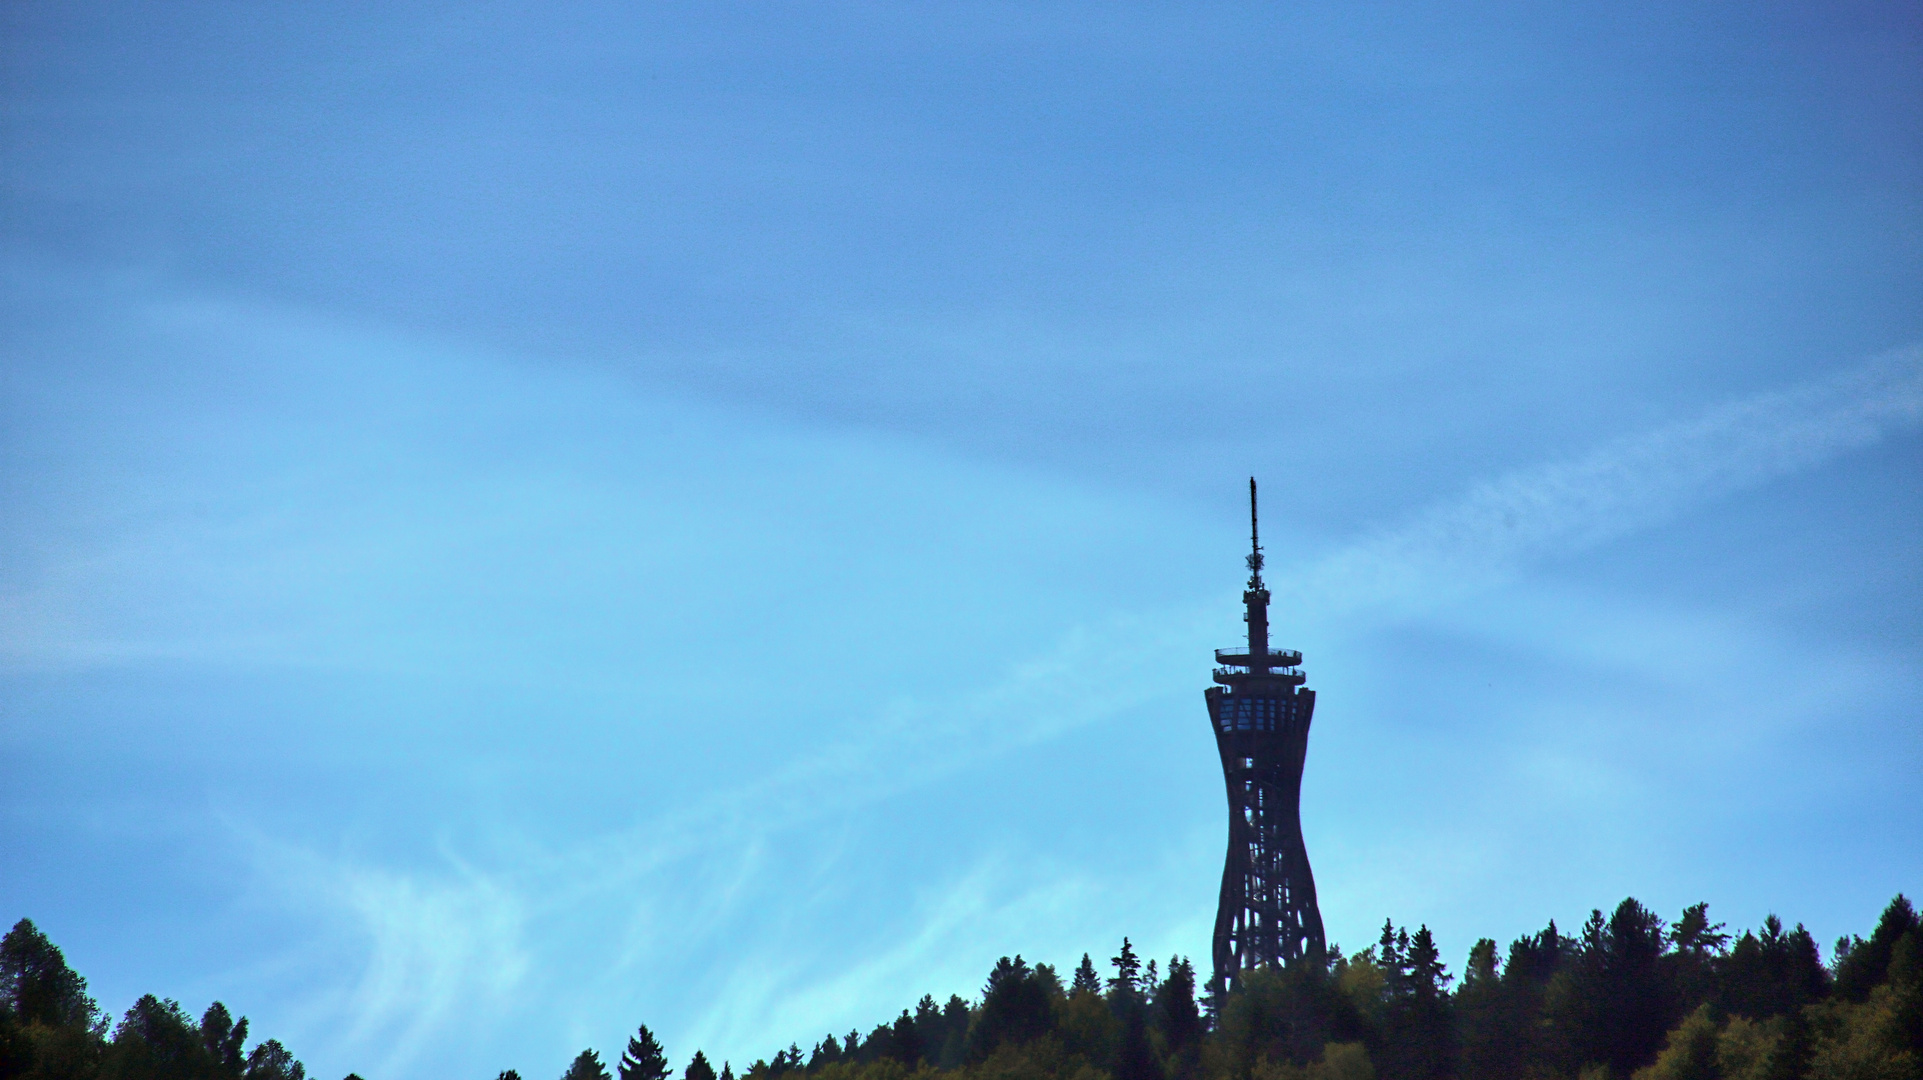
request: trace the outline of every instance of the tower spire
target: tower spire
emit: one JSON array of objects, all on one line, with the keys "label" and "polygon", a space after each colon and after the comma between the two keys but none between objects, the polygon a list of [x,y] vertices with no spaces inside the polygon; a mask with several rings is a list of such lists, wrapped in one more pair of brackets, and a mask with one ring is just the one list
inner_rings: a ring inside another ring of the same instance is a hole
[{"label": "tower spire", "polygon": [[1270,594],[1266,588],[1261,575],[1264,559],[1259,541],[1256,479],[1250,476],[1251,528],[1251,552],[1246,559],[1251,575],[1244,593],[1246,610],[1245,619],[1248,629],[1249,663],[1251,672],[1266,674],[1269,669],[1269,651],[1267,613]]},{"label": "tower spire", "polygon": [[1255,478],[1251,476],[1249,480],[1251,512],[1251,538],[1252,550],[1246,561],[1252,573],[1249,585],[1250,590],[1259,590],[1263,588],[1261,573],[1264,563],[1260,542],[1257,513],[1257,486]]}]

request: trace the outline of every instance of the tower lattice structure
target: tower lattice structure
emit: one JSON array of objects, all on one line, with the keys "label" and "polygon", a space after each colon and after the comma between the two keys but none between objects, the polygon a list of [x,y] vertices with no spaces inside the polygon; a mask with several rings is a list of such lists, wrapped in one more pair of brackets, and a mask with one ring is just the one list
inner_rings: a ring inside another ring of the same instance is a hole
[{"label": "tower lattice structure", "polygon": [[1214,979],[1218,989],[1234,989],[1244,971],[1263,966],[1277,967],[1310,957],[1319,962],[1325,953],[1324,932],[1300,824],[1300,790],[1315,693],[1305,688],[1300,651],[1270,649],[1268,629],[1269,592],[1261,579],[1264,562],[1257,523],[1255,479],[1250,480],[1252,550],[1246,561],[1251,574],[1245,591],[1247,646],[1216,650],[1215,684],[1204,693],[1224,772],[1229,811],[1228,845],[1213,941]]}]

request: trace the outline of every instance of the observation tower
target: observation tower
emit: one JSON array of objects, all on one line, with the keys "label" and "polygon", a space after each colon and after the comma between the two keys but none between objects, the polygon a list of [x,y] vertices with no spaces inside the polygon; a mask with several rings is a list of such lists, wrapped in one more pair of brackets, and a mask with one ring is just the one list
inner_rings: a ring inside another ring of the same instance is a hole
[{"label": "observation tower", "polygon": [[1304,686],[1300,651],[1270,649],[1268,626],[1269,593],[1261,576],[1264,563],[1257,524],[1255,479],[1250,479],[1252,550],[1246,561],[1251,573],[1244,595],[1248,638],[1246,646],[1215,650],[1214,685],[1204,693],[1224,772],[1229,810],[1228,846],[1213,940],[1214,980],[1218,990],[1235,989],[1243,972],[1261,966],[1279,967],[1309,957],[1319,962],[1325,953],[1324,931],[1300,824],[1300,789],[1315,694]]}]

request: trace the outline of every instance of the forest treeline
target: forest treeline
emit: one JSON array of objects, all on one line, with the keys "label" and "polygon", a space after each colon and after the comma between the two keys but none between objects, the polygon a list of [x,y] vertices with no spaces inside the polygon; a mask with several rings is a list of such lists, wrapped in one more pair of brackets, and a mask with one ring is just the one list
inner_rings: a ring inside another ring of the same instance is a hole
[{"label": "forest treeline", "polygon": [[[1087,954],[1065,980],[1054,966],[1004,956],[991,970],[979,1000],[928,997],[872,1029],[790,1046],[739,1071],[695,1051],[679,1080],[1496,1080],[1923,1080],[1923,928],[1911,903],[1899,894],[1868,936],[1837,940],[1827,964],[1809,932],[1771,918],[1735,936],[1695,904],[1671,924],[1631,898],[1568,934],[1552,923],[1501,948],[1488,938],[1474,944],[1459,978],[1449,973],[1426,926],[1411,931],[1386,922],[1377,943],[1351,954],[1332,947],[1326,960],[1251,973],[1234,993],[1209,994],[1186,958],[1143,962],[1127,939],[1100,972]],[[0,949],[0,1076],[74,1080],[304,1080],[304,1070],[272,1039],[243,1054],[247,1026],[216,1002],[196,1025],[175,1002],[144,997],[111,1029],[52,945],[23,919]],[[561,1076],[568,1080],[676,1080],[664,1048],[644,1025],[615,1061],[584,1049]]]}]

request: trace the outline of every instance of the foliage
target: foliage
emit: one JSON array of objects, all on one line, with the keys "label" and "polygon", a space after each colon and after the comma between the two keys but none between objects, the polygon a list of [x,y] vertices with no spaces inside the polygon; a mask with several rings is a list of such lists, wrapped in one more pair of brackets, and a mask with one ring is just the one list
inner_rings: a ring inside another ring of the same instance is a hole
[{"label": "foliage", "polygon": [[[1104,983],[1085,953],[1066,987],[1051,966],[1003,956],[990,971],[978,1003],[928,995],[868,1032],[825,1036],[806,1053],[794,1043],[742,1071],[742,1080],[1542,1080],[1923,1080],[1923,925],[1908,898],[1898,895],[1867,938],[1843,938],[1826,967],[1809,932],[1770,915],[1761,926],[1732,936],[1697,903],[1669,924],[1632,898],[1591,915],[1577,936],[1562,934],[1554,922],[1501,948],[1486,937],[1471,947],[1458,984],[1443,962],[1430,931],[1385,924],[1377,942],[1361,952],[1239,974],[1235,990],[1213,994],[1210,1014],[1199,1007],[1197,972],[1186,957],[1145,963],[1125,937]],[[0,1078],[31,1080],[305,1080],[305,1070],[279,1042],[268,1038],[247,1050],[248,1022],[215,1001],[196,1022],[176,1000],[144,995],[110,1026],[60,952],[31,922],[22,919],[0,944]],[[622,1080],[669,1080],[668,1058],[659,1040],[642,1025],[617,1065]],[[735,1072],[695,1051],[683,1080],[735,1080]],[[562,1080],[610,1080],[598,1052],[577,1055]]]},{"label": "foliage", "polygon": [[111,1022],[86,993],[86,981],[68,966],[63,953],[29,919],[21,919],[0,942],[0,1078],[30,1080],[307,1080],[304,1066],[277,1040],[266,1039],[247,1051],[249,1021],[235,1017],[222,1002],[211,1002],[197,1023],[179,1002],[150,994],[139,997],[117,1022]]},{"label": "foliage", "polygon": [[571,1063],[561,1076],[560,1080],[611,1080],[608,1072],[598,1053],[592,1049],[584,1049]]},{"label": "foliage", "polygon": [[667,1080],[671,1072],[662,1046],[644,1023],[635,1035],[630,1037],[625,1052],[616,1066],[620,1080]]}]

